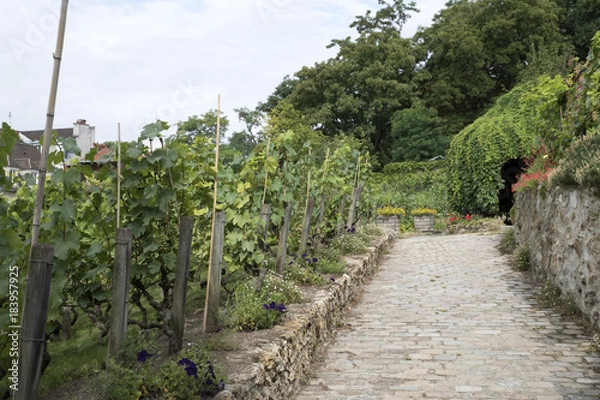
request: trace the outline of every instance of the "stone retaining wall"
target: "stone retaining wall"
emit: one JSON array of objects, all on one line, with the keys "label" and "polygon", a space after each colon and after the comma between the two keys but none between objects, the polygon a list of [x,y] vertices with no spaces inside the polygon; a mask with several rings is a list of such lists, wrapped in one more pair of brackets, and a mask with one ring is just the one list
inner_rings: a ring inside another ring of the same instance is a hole
[{"label": "stone retaining wall", "polygon": [[296,307],[291,306],[285,322],[273,328],[282,332],[277,339],[264,344],[256,350],[257,362],[253,363],[249,371],[229,376],[226,388],[229,393],[224,393],[218,398],[231,398],[247,400],[261,399],[278,400],[290,398],[306,375],[317,352],[319,345],[326,343],[343,321],[343,315],[351,303],[357,299],[364,286],[377,270],[382,256],[387,248],[394,240],[395,234],[388,230],[377,241],[365,256],[347,257],[347,272],[327,289],[317,294],[312,302]]},{"label": "stone retaining wall", "polygon": [[579,307],[592,323],[600,327],[600,199],[582,191],[567,191],[554,187],[544,194],[531,190],[517,193],[516,200],[515,236],[519,245],[528,245],[530,249],[531,272],[538,282],[550,281],[559,287],[563,293],[570,295]]}]

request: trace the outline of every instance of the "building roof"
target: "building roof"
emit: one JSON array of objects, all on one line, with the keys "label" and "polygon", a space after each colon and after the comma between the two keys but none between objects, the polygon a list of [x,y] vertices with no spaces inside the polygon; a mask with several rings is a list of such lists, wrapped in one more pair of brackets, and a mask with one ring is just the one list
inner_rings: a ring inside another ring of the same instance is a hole
[{"label": "building roof", "polygon": [[[32,130],[30,131],[18,131],[32,141],[39,142],[45,130]],[[59,137],[67,138],[68,137],[73,137],[73,127],[69,128],[65,128],[53,129],[53,132],[56,131]]]},{"label": "building roof", "polygon": [[41,158],[41,154],[38,148],[35,146],[17,142],[14,146],[9,157],[9,161],[8,168],[16,168],[22,170],[39,169],[39,162]]}]

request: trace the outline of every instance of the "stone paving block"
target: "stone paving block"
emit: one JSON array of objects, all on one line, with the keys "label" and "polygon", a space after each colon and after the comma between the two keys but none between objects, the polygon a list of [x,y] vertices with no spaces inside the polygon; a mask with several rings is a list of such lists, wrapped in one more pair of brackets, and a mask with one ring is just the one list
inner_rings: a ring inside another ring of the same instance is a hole
[{"label": "stone paving block", "polygon": [[455,399],[562,400],[598,399],[600,395],[600,374],[594,371],[600,366],[600,354],[586,352],[589,339],[582,329],[572,322],[563,319],[556,311],[539,308],[533,296],[535,288],[527,282],[523,274],[510,268],[507,257],[500,255],[496,247],[501,236],[471,234],[450,236],[432,235],[398,240],[373,279],[347,317],[347,327],[340,330],[328,350],[328,357],[315,368],[315,377],[297,392],[297,400],[378,399],[424,399],[451,400]]}]

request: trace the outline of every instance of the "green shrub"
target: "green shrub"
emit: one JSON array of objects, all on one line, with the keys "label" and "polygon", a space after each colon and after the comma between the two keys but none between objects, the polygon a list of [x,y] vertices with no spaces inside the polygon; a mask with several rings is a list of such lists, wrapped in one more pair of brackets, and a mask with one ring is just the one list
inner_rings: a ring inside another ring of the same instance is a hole
[{"label": "green shrub", "polygon": [[258,292],[253,282],[249,281],[237,287],[227,305],[227,325],[234,329],[245,331],[250,331],[262,329],[267,329],[275,325],[282,317],[285,310],[285,305],[286,298],[282,292],[275,290],[275,286],[263,286],[261,291]]},{"label": "green shrub", "polygon": [[560,161],[557,167],[551,175],[551,184],[557,186],[569,189],[578,188],[588,190],[596,196],[600,197],[600,135],[595,135],[578,141],[566,154],[564,159]]},{"label": "green shrub", "polygon": [[307,254],[303,254],[303,257],[301,257],[288,264],[285,268],[284,274],[286,279],[301,285],[318,286],[324,284],[324,278],[319,273],[317,267],[318,263],[311,260],[317,260],[318,258],[309,257]]},{"label": "green shrub", "polygon": [[209,359],[208,353],[199,345],[192,344],[175,357],[167,359],[162,359],[159,351],[153,353],[142,345],[143,341],[127,341],[122,348],[115,360],[109,361],[107,373],[99,376],[99,385],[95,385],[94,391],[103,399],[112,400],[147,398],[160,398],[166,400],[188,399],[192,398],[203,399],[211,398],[224,388],[225,377],[218,373]]},{"label": "green shrub", "polygon": [[512,254],[516,251],[517,247],[515,236],[514,229],[510,229],[505,231],[503,235],[500,243],[498,246],[499,251],[503,254],[507,255]]},{"label": "green shrub", "polygon": [[344,255],[354,255],[364,253],[366,250],[366,245],[364,237],[358,233],[358,231],[352,228],[353,229],[347,229],[347,231],[333,239],[331,243],[330,242],[330,247]]},{"label": "green shrub", "polygon": [[383,173],[373,175],[370,185],[373,189],[371,208],[375,210],[387,206],[408,210],[420,207],[425,204],[442,212],[448,211],[448,203],[446,179],[446,161],[428,161],[426,162],[413,162],[389,163],[384,168]]}]

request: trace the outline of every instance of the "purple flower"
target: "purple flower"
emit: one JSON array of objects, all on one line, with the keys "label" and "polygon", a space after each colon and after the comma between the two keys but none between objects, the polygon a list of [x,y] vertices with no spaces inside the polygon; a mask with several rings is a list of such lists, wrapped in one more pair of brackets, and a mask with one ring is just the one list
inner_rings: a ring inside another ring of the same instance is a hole
[{"label": "purple flower", "polygon": [[276,306],[276,310],[279,312],[283,312],[287,311],[287,309],[283,303],[280,304]]},{"label": "purple flower", "polygon": [[302,255],[301,257],[303,258],[303,259],[308,257],[309,256],[305,253],[303,254]]},{"label": "purple flower", "polygon": [[196,364],[187,358],[182,358],[178,363],[178,365],[180,365],[184,366],[184,368],[188,376],[193,376],[198,377],[198,372]]},{"label": "purple flower", "polygon": [[263,304],[263,308],[266,310],[269,310],[270,308],[268,304]]},{"label": "purple flower", "polygon": [[312,260],[313,263],[316,263],[318,260],[315,256]]},{"label": "purple flower", "polygon": [[335,278],[333,277],[331,277],[330,280],[332,282],[336,282]]},{"label": "purple flower", "polygon": [[138,353],[137,356],[137,361],[142,363],[153,356],[153,354],[147,353],[149,352],[145,349],[144,349]]},{"label": "purple flower", "polygon": [[311,260],[310,259],[306,259],[306,261],[309,265],[311,262]]}]

